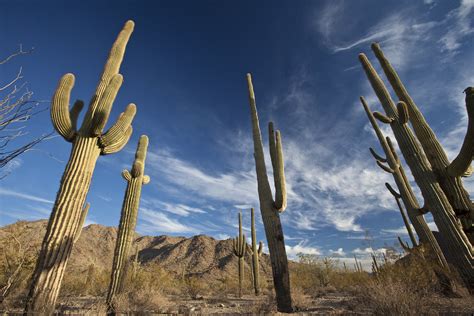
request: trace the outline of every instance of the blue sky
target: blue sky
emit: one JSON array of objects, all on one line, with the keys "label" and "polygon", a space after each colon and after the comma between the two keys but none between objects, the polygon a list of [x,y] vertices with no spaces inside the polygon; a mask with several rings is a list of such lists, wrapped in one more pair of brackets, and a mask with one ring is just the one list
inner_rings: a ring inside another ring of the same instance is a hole
[{"label": "blue sky", "polygon": [[[369,43],[379,41],[452,159],[459,149],[467,126],[463,90],[474,83],[472,68],[474,1],[260,1],[94,1],[69,2],[1,0],[0,25],[0,56],[6,56],[22,44],[25,48],[34,47],[34,54],[19,57],[1,68],[1,83],[13,77],[21,66],[26,81],[38,100],[50,100],[60,76],[69,71],[77,76],[72,98],[90,99],[112,43],[126,19],[133,19],[136,25],[121,68],[124,82],[114,105],[110,122],[131,102],[137,103],[138,112],[133,124],[134,134],[125,149],[119,153],[99,158],[88,197],[91,207],[87,222],[117,226],[126,183],[119,174],[123,168],[130,168],[139,135],[148,134],[150,141],[146,170],[152,181],[143,190],[137,230],[143,234],[192,235],[202,233],[223,239],[236,234],[237,212],[244,209],[244,226],[249,227],[250,206],[258,207],[249,111],[245,73],[252,72],[265,145],[267,149],[266,122],[273,120],[282,133],[288,190],[288,207],[282,217],[289,255],[293,258],[299,251],[344,259],[356,254],[363,256],[370,251],[393,245],[398,234],[407,238],[396,204],[383,185],[393,179],[376,166],[367,149],[380,147],[357,98],[365,95],[373,110],[380,110],[358,61],[357,54],[364,51],[376,65]],[[8,165],[12,173],[0,183],[0,224],[5,225],[20,219],[48,218],[68,158],[71,144],[56,136]],[[29,137],[53,130],[46,111],[28,122]],[[259,217],[258,238],[264,240],[263,228]],[[373,238],[370,245],[364,240],[367,230]],[[466,187],[472,192],[474,182],[466,180]]]}]

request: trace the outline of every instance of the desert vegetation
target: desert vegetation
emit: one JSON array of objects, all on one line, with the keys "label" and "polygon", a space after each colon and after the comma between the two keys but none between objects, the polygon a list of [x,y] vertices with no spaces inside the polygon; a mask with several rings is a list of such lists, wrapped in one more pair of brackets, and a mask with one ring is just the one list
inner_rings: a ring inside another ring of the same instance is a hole
[{"label": "desert vegetation", "polygon": [[[372,253],[372,271],[365,271],[358,259],[354,258],[353,266],[334,258],[299,253],[298,260],[288,260],[282,223],[280,217],[288,205],[281,132],[274,129],[273,121],[268,123],[269,149],[274,185],[273,195],[267,172],[254,88],[251,75],[247,76],[258,198],[269,254],[263,253],[263,242],[257,242],[254,208],[251,209],[251,246],[247,242],[242,227],[242,212],[238,216],[238,234],[236,238],[219,241],[202,235],[189,238],[137,236],[135,230],[143,184],[150,183],[150,177],[144,174],[149,137],[141,135],[131,169],[123,171],[122,176],[127,182],[118,228],[91,227],[83,228],[90,206],[86,201],[98,156],[119,152],[127,143],[133,131],[131,124],[136,112],[135,104],[130,104],[109,129],[104,131],[115,98],[124,80],[119,72],[127,44],[134,28],[134,22],[128,20],[114,43],[81,127],[76,123],[84,103],[78,99],[70,110],[70,94],[74,84],[74,75],[66,74],[61,78],[51,104],[51,119],[58,134],[73,145],[48,222],[20,222],[0,229],[0,303],[4,312],[23,312],[27,314],[80,313],[87,314],[110,313],[251,313],[290,312],[391,314],[402,315],[441,312],[473,313],[472,294],[474,290],[474,207],[461,177],[470,175],[474,148],[473,137],[474,87],[464,89],[469,125],[461,150],[451,163],[435,135],[378,44],[373,44],[372,48],[399,100],[395,101],[365,54],[359,54],[359,60],[386,114],[373,112],[364,97],[360,100],[384,152],[385,157],[370,149],[378,166],[393,176],[398,191],[386,182],[386,187],[394,197],[408,232],[412,246],[399,238],[403,253]],[[424,204],[418,201],[393,141],[383,134],[379,124],[388,124],[394,133],[400,151],[423,196]],[[435,237],[424,217],[430,211],[440,232]],[[94,258],[94,249],[100,249],[101,258]],[[41,243],[34,241],[39,233],[43,238]]]}]

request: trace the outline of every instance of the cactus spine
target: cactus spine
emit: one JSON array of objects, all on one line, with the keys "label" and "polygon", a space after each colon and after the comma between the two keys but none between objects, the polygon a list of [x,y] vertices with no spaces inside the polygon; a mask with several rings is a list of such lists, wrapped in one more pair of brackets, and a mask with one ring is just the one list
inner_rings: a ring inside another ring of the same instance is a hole
[{"label": "cactus spine", "polygon": [[150,177],[144,174],[145,162],[148,144],[148,136],[142,135],[139,141],[133,165],[131,171],[123,170],[122,175],[127,182],[127,186],[122,208],[121,216],[118,230],[113,262],[111,278],[108,291],[107,300],[107,304],[110,310],[113,310],[113,300],[116,294],[121,290],[125,275],[125,268],[128,261],[131,244],[134,236],[141,194],[142,185],[149,183]]},{"label": "cactus spine", "polygon": [[259,268],[259,258],[263,251],[263,245],[260,241],[257,249],[257,242],[255,224],[255,219],[254,208],[251,208],[251,230],[252,246],[249,252],[252,256],[252,267],[253,283],[254,287],[255,295],[260,295],[260,289]]},{"label": "cactus spine", "polygon": [[238,267],[239,287],[239,297],[242,297],[242,289],[244,274],[244,259],[247,249],[247,244],[245,239],[245,235],[242,232],[242,215],[239,211],[239,217],[238,215],[239,223],[239,235],[234,239],[233,240],[233,249],[234,255],[238,257]]},{"label": "cactus spine", "polygon": [[292,306],[288,263],[284,241],[284,236],[279,214],[286,209],[287,202],[286,197],[286,189],[281,136],[279,131],[274,132],[273,123],[269,122],[269,139],[270,155],[273,169],[275,188],[275,201],[273,198],[266,170],[262,140],[257,113],[255,96],[253,88],[251,75],[247,73],[247,80],[249,92],[249,99],[251,114],[253,140],[254,144],[254,156],[256,165],[256,169],[260,207],[271,260],[274,286],[276,294],[277,308],[279,312],[292,312]]},{"label": "cactus spine", "polygon": [[463,278],[467,286],[472,288],[474,285],[474,265],[473,248],[468,238],[460,225],[453,208],[442,189],[424,151],[407,123],[408,112],[406,103],[402,101],[395,105],[389,93],[384,84],[364,54],[360,54],[359,58],[371,85],[382,105],[398,143],[401,151],[419,187],[425,201],[425,205],[428,205],[439,231],[443,238],[449,246],[449,253],[445,254],[456,267]]},{"label": "cactus spine", "polygon": [[135,105],[130,104],[115,124],[106,133],[102,132],[106,124],[115,98],[123,80],[119,70],[124,54],[126,46],[135,24],[129,20],[120,33],[111,50],[95,93],[90,103],[81,128],[77,130],[77,121],[79,113],[83,106],[83,101],[76,101],[69,111],[70,93],[73,87],[75,79],[73,74],[67,74],[62,77],[53,98],[51,106],[51,118],[56,131],[66,140],[72,143],[72,150],[62,179],[37,262],[26,304],[25,313],[34,313],[49,314],[53,312],[67,262],[71,252],[75,237],[80,232],[82,225],[81,220],[85,219],[87,208],[83,210],[84,203],[88,192],[95,165],[99,155],[104,155],[116,152],[125,146],[132,132],[131,122],[135,113]]}]

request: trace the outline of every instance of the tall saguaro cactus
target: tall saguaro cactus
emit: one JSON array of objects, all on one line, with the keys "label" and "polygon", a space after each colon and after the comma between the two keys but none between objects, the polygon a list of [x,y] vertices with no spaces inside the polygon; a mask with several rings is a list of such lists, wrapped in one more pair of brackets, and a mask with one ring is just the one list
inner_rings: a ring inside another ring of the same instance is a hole
[{"label": "tall saguaro cactus", "polygon": [[134,27],[134,21],[128,21],[118,36],[111,50],[95,93],[91,100],[89,107],[81,127],[77,130],[77,120],[83,105],[83,101],[76,101],[69,111],[70,94],[74,84],[74,74],[67,74],[62,77],[53,98],[51,106],[51,116],[53,124],[58,133],[66,140],[72,143],[72,149],[48,224],[34,272],[26,306],[25,313],[49,314],[53,312],[67,262],[71,252],[75,236],[79,233],[82,227],[81,219],[85,219],[85,214],[82,210],[89,188],[96,162],[99,156],[117,152],[125,146],[132,132],[131,122],[135,114],[136,109],[134,104],[130,104],[114,125],[106,133],[102,132],[106,124],[115,98],[123,80],[119,70],[125,51],[126,46]]},{"label": "tall saguaro cactus", "polygon": [[292,312],[292,306],[288,263],[284,241],[284,236],[279,214],[286,209],[286,187],[284,170],[283,154],[280,131],[274,131],[272,122],[269,123],[269,140],[270,154],[273,170],[275,189],[275,201],[273,198],[267,174],[263,149],[262,138],[260,130],[255,97],[251,75],[247,73],[247,80],[249,92],[249,100],[250,104],[254,150],[260,207],[271,260],[274,286],[276,294],[277,308],[279,312]]},{"label": "tall saguaro cactus", "polygon": [[254,290],[256,295],[260,295],[260,287],[259,264],[259,258],[263,251],[263,245],[260,241],[257,249],[257,242],[255,224],[255,215],[254,208],[251,208],[251,231],[252,245],[249,251],[252,256],[252,270]]},{"label": "tall saguaro cactus", "polygon": [[378,43],[373,43],[372,49],[380,63],[385,74],[398,98],[406,104],[409,120],[412,125],[415,134],[423,149],[442,190],[452,206],[453,210],[460,221],[467,236],[469,237],[471,244],[474,244],[474,207],[468,193],[463,186],[460,176],[469,171],[474,152],[474,89],[470,87],[465,90],[466,94],[466,104],[469,120],[468,130],[465,137],[464,143],[458,156],[450,163],[448,158],[442,146],[421,112],[403,84],[397,73],[383,53]]},{"label": "tall saguaro cactus", "polygon": [[426,205],[432,214],[440,233],[448,246],[446,257],[449,257],[463,278],[468,287],[474,288],[474,258],[473,247],[465,232],[460,224],[455,212],[455,207],[450,202],[438,181],[439,178],[429,161],[425,152],[412,131],[408,124],[410,113],[407,105],[404,101],[399,102],[395,105],[386,87],[367,58],[364,54],[360,54],[359,58],[371,85],[381,103],[386,115],[379,113],[377,116],[383,123],[390,124],[391,127],[407,164],[410,168],[413,176],[420,189]]},{"label": "tall saguaro cactus", "polygon": [[[377,112],[373,113],[362,96],[360,100],[385,154],[385,158],[377,154],[374,149],[370,148],[370,151],[376,160],[377,164],[385,171],[391,173],[400,192],[400,193],[395,192],[390,185],[385,184],[389,190],[397,199],[397,205],[399,202],[398,198],[401,198],[407,210],[407,214],[414,227],[416,232],[420,239],[420,242],[430,248],[430,253],[442,267],[447,268],[448,266],[447,262],[436,239],[426,223],[424,216],[424,210],[419,205],[417,199],[407,178],[405,172],[398,155],[389,137],[384,136],[376,120],[376,116],[381,118],[381,114]],[[414,245],[416,244],[415,236],[410,236]]]},{"label": "tall saguaro cactus", "polygon": [[131,171],[123,170],[122,175],[127,182],[127,186],[122,208],[114,254],[111,278],[108,291],[107,300],[107,304],[110,310],[113,310],[113,300],[116,294],[120,291],[125,275],[125,268],[129,258],[130,246],[134,236],[139,206],[141,194],[142,185],[150,183],[150,177],[144,173],[145,162],[148,144],[148,136],[142,135],[139,141],[133,165]]},{"label": "tall saguaro cactus", "polygon": [[244,274],[244,260],[247,249],[247,245],[246,241],[245,236],[242,232],[242,215],[239,211],[239,217],[238,215],[239,223],[239,235],[234,239],[233,240],[233,247],[234,255],[238,257],[238,267],[239,287],[239,297],[242,297],[242,289]]}]

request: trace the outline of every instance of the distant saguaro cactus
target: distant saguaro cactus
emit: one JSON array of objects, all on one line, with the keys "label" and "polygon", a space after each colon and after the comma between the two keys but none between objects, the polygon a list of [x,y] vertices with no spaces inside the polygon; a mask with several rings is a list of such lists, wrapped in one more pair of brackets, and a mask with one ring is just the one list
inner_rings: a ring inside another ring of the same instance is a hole
[{"label": "distant saguaro cactus", "polygon": [[120,221],[117,236],[114,254],[111,278],[106,302],[110,310],[113,310],[113,300],[116,294],[121,290],[125,275],[125,268],[129,259],[130,246],[134,237],[137,218],[141,194],[142,185],[149,183],[150,177],[144,173],[145,162],[148,144],[148,136],[142,135],[139,141],[133,165],[130,172],[125,169],[122,173],[123,178],[127,181],[127,186],[122,208]]},{"label": "distant saguaro cactus", "polygon": [[[419,111],[401,83],[398,76],[385,58],[376,43],[372,47],[397,95],[402,101],[395,104],[383,82],[364,54],[359,55],[360,61],[372,87],[380,102],[386,114],[377,113],[376,118],[385,123],[390,125],[406,162],[409,167],[425,201],[426,208],[418,211],[422,213],[428,209],[431,213],[442,237],[447,246],[445,256],[456,268],[469,288],[474,289],[474,249],[469,237],[472,236],[472,203],[468,196],[467,191],[463,189],[460,177],[453,177],[447,172],[449,166],[443,156],[442,148],[437,141],[434,134],[427,124]],[[466,90],[466,106],[471,108],[474,89]],[[464,172],[469,168],[464,157],[460,159]],[[468,153],[468,148],[471,141],[466,139],[463,148]],[[407,123],[411,121],[415,134]],[[468,138],[474,137],[468,134]]]},{"label": "distant saguaro cactus", "polygon": [[242,215],[239,211],[239,217],[238,215],[239,223],[239,234],[233,241],[233,249],[234,255],[238,257],[238,266],[239,288],[239,297],[242,297],[242,289],[244,274],[244,261],[245,255],[247,251],[247,245],[246,241],[245,236],[242,232]]},{"label": "distant saguaro cactus", "polygon": [[70,111],[69,106],[70,94],[74,84],[74,74],[67,74],[62,77],[53,98],[51,106],[51,116],[53,124],[58,133],[66,140],[72,143],[72,150],[60,186],[35,268],[25,310],[26,314],[49,314],[53,313],[66,265],[71,252],[75,237],[80,233],[86,215],[87,207],[82,211],[89,188],[96,162],[99,156],[117,152],[125,146],[132,132],[131,122],[135,114],[136,109],[134,104],[130,104],[114,125],[107,132],[102,133],[106,124],[115,98],[123,80],[119,70],[125,51],[126,46],[134,27],[134,21],[128,21],[118,36],[111,50],[95,93],[92,98],[81,128],[77,130],[77,120],[83,105],[83,101],[76,101]]},{"label": "distant saguaro cactus", "polygon": [[252,256],[252,270],[254,290],[256,295],[260,295],[260,288],[259,267],[259,258],[263,251],[263,245],[260,240],[259,245],[257,249],[257,242],[255,224],[255,219],[254,208],[251,208],[251,232],[252,244],[251,248],[247,249]]},{"label": "distant saguaro cactus", "polygon": [[264,156],[262,140],[259,124],[255,97],[251,75],[247,73],[247,80],[249,92],[249,100],[250,104],[254,150],[260,207],[271,260],[274,286],[276,294],[277,308],[279,312],[293,312],[291,297],[289,272],[287,255],[285,247],[283,230],[280,219],[280,212],[284,211],[287,205],[286,194],[286,187],[284,170],[283,154],[280,131],[274,131],[272,122],[269,123],[269,140],[270,154],[273,170],[275,189],[275,201],[273,198],[267,174]]}]

